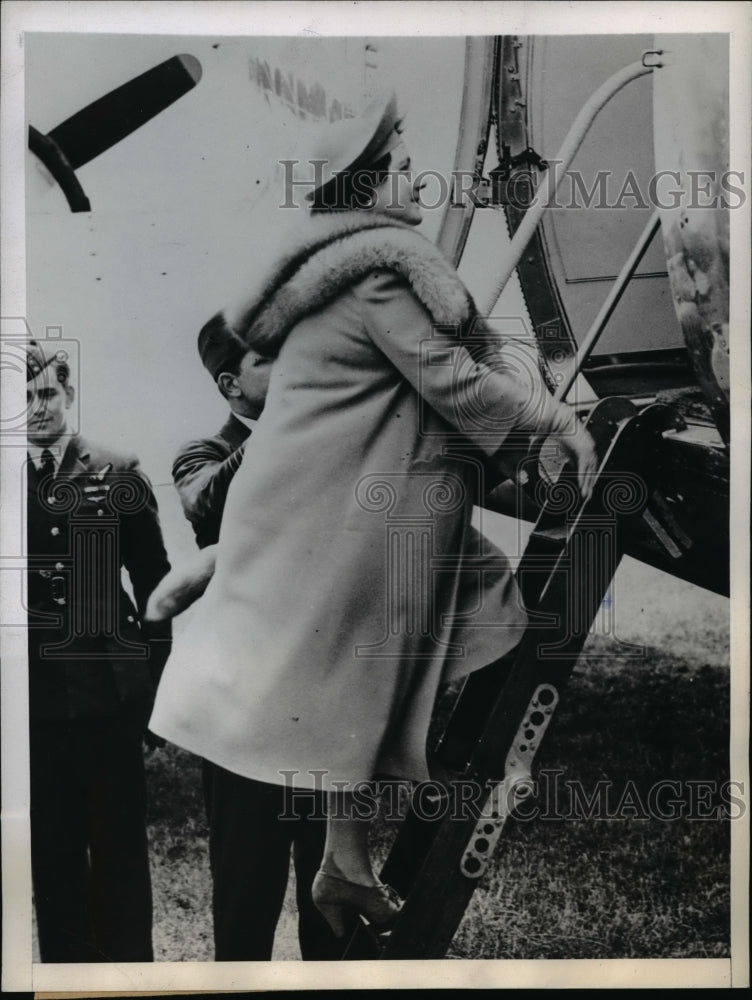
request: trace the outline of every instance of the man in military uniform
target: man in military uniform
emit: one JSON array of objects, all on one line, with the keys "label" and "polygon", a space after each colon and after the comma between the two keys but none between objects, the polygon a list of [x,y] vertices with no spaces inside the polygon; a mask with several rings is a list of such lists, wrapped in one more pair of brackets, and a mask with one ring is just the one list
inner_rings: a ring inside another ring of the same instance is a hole
[{"label": "man in military uniform", "polygon": [[[284,900],[288,878],[291,848],[295,864],[299,941],[303,960],[324,960],[340,958],[341,947],[311,900],[311,886],[323,854],[325,827],[325,804],[312,795],[307,803],[298,795],[293,803],[287,801],[284,787],[250,780],[204,760],[203,767],[204,790],[210,829],[210,858],[213,881],[213,911],[216,960],[271,960],[275,930]],[[182,447],[173,464],[173,475],[186,517],[193,526],[199,548],[217,543],[227,491],[241,463],[246,445],[264,405],[272,361],[241,345],[217,315],[200,332],[198,343],[201,360],[230,407],[230,416],[218,434],[210,438],[192,441]]]},{"label": "man in military uniform", "polygon": [[[27,451],[28,637],[30,710],[31,848],[33,887],[42,962],[152,961],[152,907],[147,843],[144,740],[153,741],[146,727],[156,684],[170,649],[170,629],[164,625],[141,626],[140,617],[151,591],[170,568],[163,542],[154,493],[135,456],[124,456],[68,432],[66,416],[75,396],[65,355],[33,341],[27,347]],[[135,602],[128,596],[121,581],[121,567],[126,568]]]}]

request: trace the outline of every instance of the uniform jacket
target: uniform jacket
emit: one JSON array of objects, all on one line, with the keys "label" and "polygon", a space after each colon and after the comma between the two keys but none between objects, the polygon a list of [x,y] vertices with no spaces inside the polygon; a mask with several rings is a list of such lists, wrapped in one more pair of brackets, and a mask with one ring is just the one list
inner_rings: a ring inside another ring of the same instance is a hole
[{"label": "uniform jacket", "polygon": [[180,450],[173,464],[172,473],[185,515],[193,527],[197,543],[200,549],[217,542],[227,493],[230,484],[242,460],[245,443],[251,432],[250,428],[232,414],[218,434],[210,438],[188,442]]},{"label": "uniform jacket", "polygon": [[[111,715],[125,705],[143,704],[147,712],[170,647],[170,628],[166,624],[142,626],[140,618],[150,593],[170,568],[163,541],[154,493],[135,456],[124,456],[73,435],[66,446],[55,478],[41,478],[32,461],[27,464],[27,510],[30,713],[32,719],[93,717]],[[127,570],[133,601],[121,581],[121,568]]]},{"label": "uniform jacket", "polygon": [[269,782],[331,787],[331,782],[368,780],[380,774],[419,779],[427,777],[426,736],[438,684],[492,662],[519,642],[527,618],[508,561],[471,527],[471,513],[480,489],[481,462],[463,448],[468,439],[490,455],[516,422],[505,381],[475,359],[464,338],[473,316],[472,302],[452,267],[418,233],[384,223],[354,232],[348,220],[334,220],[340,231],[319,231],[320,241],[301,239],[298,256],[279,257],[279,271],[252,283],[244,306],[226,316],[251,347],[278,350],[264,407],[229,491],[218,544],[216,572],[167,663],[150,726],[158,734],[239,774]]}]

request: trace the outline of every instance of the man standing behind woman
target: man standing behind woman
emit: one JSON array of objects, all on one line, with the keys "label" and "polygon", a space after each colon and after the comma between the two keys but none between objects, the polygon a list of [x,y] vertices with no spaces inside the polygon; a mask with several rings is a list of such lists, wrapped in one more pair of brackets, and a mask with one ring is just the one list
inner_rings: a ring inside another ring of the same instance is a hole
[{"label": "man standing behind woman", "polygon": [[[310,797],[304,805],[297,801],[295,819],[283,787],[251,780],[205,759],[202,764],[203,787],[210,832],[210,862],[213,884],[213,916],[215,955],[217,961],[271,960],[275,931],[284,901],[292,848],[295,870],[300,950],[303,960],[335,959],[339,950],[330,929],[312,901],[311,888],[323,854],[325,831],[323,804]],[[197,340],[200,358],[230,408],[229,418],[215,437],[189,442],[181,448],[173,464],[173,476],[185,514],[193,528],[200,549],[217,543],[228,489],[243,460],[246,444],[264,407],[272,360],[246,348],[228,329],[219,315],[204,325]]]},{"label": "man standing behind woman", "polygon": [[373,871],[368,849],[368,823],[358,817],[353,790],[379,777],[427,779],[426,737],[438,685],[492,663],[519,642],[527,619],[513,574],[501,555],[485,564],[469,520],[483,489],[478,450],[492,459],[515,433],[554,435],[579,472],[586,494],[596,466],[592,441],[571,410],[553,400],[536,370],[522,377],[504,366],[502,356],[474,350],[473,342],[490,337],[456,271],[436,247],[414,230],[422,218],[394,98],[374,104],[363,116],[328,127],[309,159],[326,162],[307,204],[279,211],[274,229],[249,233],[249,260],[261,258],[256,244],[264,238],[263,260],[253,275],[239,275],[239,304],[223,313],[226,324],[249,347],[275,359],[265,407],[229,491],[220,533],[215,574],[167,665],[151,722],[155,732],[243,777],[305,790],[322,785],[329,795],[327,843],[313,898],[337,935],[344,933],[346,915],[358,912],[380,929],[392,925],[402,904]]}]

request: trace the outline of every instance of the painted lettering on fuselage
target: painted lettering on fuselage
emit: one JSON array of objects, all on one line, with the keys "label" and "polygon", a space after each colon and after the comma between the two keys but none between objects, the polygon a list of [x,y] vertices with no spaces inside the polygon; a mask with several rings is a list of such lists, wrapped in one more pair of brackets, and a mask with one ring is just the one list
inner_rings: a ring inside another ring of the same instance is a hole
[{"label": "painted lettering on fuselage", "polygon": [[249,62],[249,77],[263,93],[267,100],[275,99],[288,107],[297,117],[307,120],[325,120],[332,121],[352,117],[354,113],[350,107],[335,97],[331,97],[320,82],[308,84],[291,72],[286,72],[278,67],[273,67],[265,60],[252,56]]}]

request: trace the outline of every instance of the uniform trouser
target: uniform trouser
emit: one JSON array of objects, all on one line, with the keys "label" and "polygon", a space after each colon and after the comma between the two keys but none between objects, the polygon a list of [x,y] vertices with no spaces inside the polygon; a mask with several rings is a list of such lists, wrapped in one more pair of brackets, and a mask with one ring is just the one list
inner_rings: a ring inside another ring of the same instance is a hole
[{"label": "uniform trouser", "polygon": [[323,798],[301,793],[291,803],[289,791],[282,786],[252,781],[204,760],[204,788],[210,831],[210,859],[213,882],[213,911],[216,961],[271,960],[275,931],[285,897],[292,849],[295,872],[300,954],[304,960],[333,960],[341,957],[342,947],[311,900],[311,887],[323,854],[326,826]]},{"label": "uniform trouser", "polygon": [[30,730],[31,854],[35,906],[41,962],[151,961],[153,957],[151,937],[152,905],[146,827],[146,786],[142,744],[143,714],[94,719],[32,722]]}]

